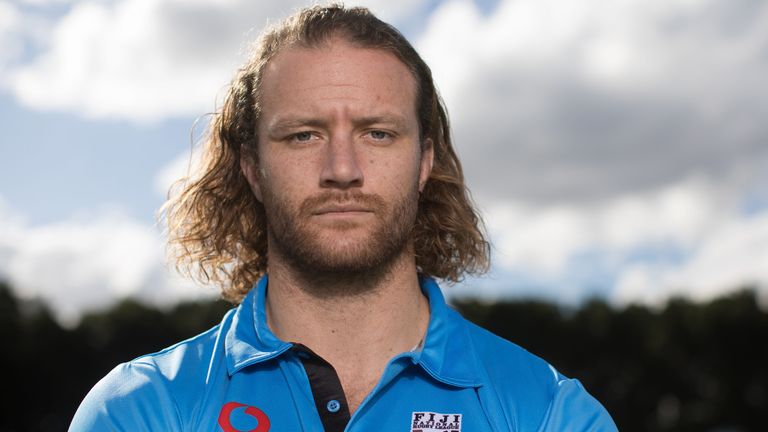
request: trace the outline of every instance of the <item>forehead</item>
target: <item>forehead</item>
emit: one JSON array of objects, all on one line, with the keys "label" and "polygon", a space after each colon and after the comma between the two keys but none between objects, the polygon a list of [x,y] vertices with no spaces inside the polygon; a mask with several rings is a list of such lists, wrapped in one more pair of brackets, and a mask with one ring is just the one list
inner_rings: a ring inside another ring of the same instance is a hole
[{"label": "forehead", "polygon": [[319,110],[343,106],[349,109],[365,111],[373,111],[385,109],[396,110],[405,116],[416,115],[416,82],[409,68],[392,53],[382,49],[358,47],[342,39],[332,39],[313,47],[292,46],[284,49],[267,64],[261,84],[262,115],[268,115],[276,110]]}]

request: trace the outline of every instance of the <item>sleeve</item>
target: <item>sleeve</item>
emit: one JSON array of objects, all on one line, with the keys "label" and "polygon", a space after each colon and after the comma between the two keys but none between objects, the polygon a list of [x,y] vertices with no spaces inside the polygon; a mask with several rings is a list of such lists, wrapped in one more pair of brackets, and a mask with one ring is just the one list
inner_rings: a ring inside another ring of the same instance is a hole
[{"label": "sleeve", "polygon": [[134,361],[119,365],[95,385],[79,406],[69,427],[69,432],[94,431],[181,431],[181,424],[177,406],[168,389],[167,381],[152,363]]},{"label": "sleeve", "polygon": [[539,432],[549,432],[572,431],[576,432],[587,431],[614,432],[618,430],[613,420],[603,406],[587,392],[579,381],[574,379],[563,379],[558,382],[558,387],[555,395],[539,428]]}]

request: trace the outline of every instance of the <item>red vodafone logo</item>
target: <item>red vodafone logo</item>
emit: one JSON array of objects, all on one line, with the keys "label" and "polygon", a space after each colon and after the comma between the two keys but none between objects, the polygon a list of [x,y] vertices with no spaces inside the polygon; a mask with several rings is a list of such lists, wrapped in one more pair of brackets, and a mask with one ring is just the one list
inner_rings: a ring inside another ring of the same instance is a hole
[{"label": "red vodafone logo", "polygon": [[[223,405],[218,419],[218,423],[224,432],[268,432],[270,429],[270,423],[269,419],[265,413],[259,409],[255,407],[236,402],[229,402]],[[244,412],[257,420],[258,424],[256,428],[245,431],[241,431],[235,428],[231,423],[230,417],[233,410],[242,407],[246,407]]]}]

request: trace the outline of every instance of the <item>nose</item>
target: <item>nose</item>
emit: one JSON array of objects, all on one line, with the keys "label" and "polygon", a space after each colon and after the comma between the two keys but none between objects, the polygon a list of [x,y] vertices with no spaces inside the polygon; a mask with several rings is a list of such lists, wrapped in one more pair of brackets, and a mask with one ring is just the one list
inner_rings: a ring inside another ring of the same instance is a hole
[{"label": "nose", "polygon": [[343,134],[337,134],[332,136],[328,143],[322,169],[320,182],[322,187],[345,189],[362,186],[363,182],[363,173],[360,165],[358,161],[358,157],[354,141],[349,135]]}]

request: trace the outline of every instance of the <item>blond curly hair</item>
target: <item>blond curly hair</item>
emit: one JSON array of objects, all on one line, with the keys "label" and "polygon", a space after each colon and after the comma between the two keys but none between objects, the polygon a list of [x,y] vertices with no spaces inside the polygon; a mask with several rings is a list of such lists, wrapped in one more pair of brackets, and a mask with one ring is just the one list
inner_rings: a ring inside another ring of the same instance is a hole
[{"label": "blond curly hair", "polygon": [[417,83],[417,109],[422,144],[431,138],[434,148],[433,168],[419,200],[417,218],[412,235],[417,268],[420,273],[454,282],[460,281],[465,274],[478,274],[486,271],[489,263],[489,245],[485,238],[481,220],[475,210],[464,182],[462,168],[452,145],[447,114],[433,82],[430,69],[406,39],[393,27],[381,21],[365,8],[332,5],[305,8],[263,33],[247,63],[239,70],[228,88],[221,110],[214,114],[203,144],[200,170],[197,175],[180,181],[171,191],[163,209],[167,224],[170,257],[180,271],[204,283],[213,283],[220,287],[224,298],[238,304],[267,269],[268,253],[266,218],[264,207],[254,196],[240,168],[241,152],[247,152],[253,158],[258,139],[256,132],[260,114],[260,87],[265,66],[280,51],[292,46],[315,47],[333,37],[340,37],[360,47],[385,50],[397,56],[411,71]]}]

